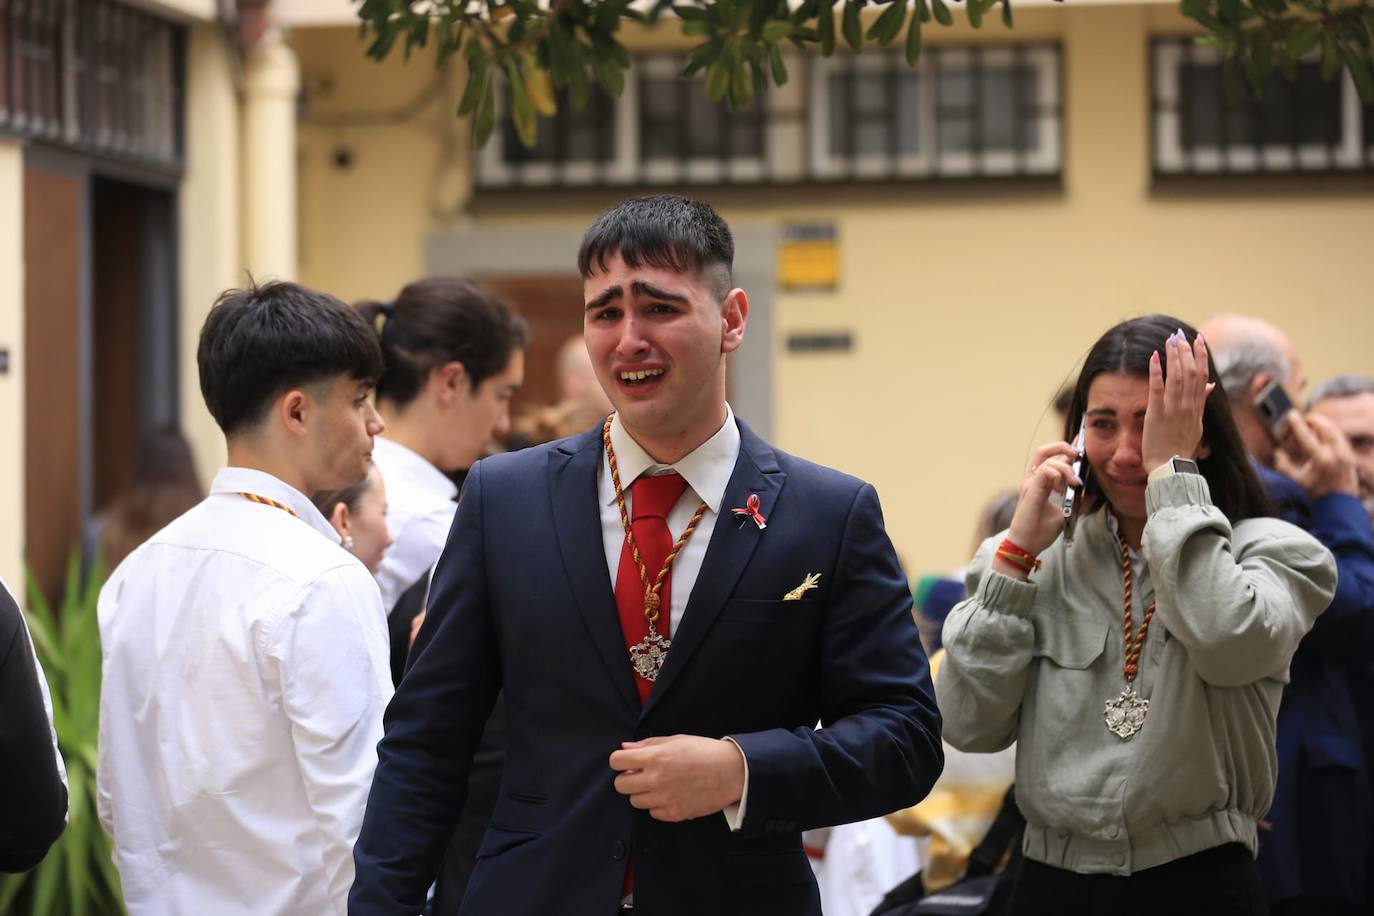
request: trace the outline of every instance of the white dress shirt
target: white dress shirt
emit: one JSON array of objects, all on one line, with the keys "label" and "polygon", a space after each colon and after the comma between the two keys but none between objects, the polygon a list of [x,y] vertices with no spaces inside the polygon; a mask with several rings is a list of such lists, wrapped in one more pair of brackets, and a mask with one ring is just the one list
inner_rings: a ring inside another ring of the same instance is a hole
[{"label": "white dress shirt", "polygon": [[[112,839],[129,914],[343,914],[354,871],[351,850],[360,829],[391,687],[386,623],[375,581],[304,495],[266,472],[230,467],[218,472],[207,498],[159,532],[118,566],[101,592],[98,611],[104,667],[100,722],[98,801],[101,822]],[[244,498],[243,490],[290,506],[300,516]]]},{"label": "white dress shirt", "polygon": [[457,486],[440,470],[416,452],[391,440],[379,436],[374,439],[373,460],[381,473],[387,493],[387,524],[393,543],[386,551],[376,575],[385,609],[389,614],[401,595],[436,563],[446,542],[456,511]]},{"label": "white dress shirt", "polygon": [[[633,519],[632,482],[643,475],[655,476],[672,472],[680,473],[688,487],[668,515],[667,522],[674,544],[686,528],[701,502],[708,506],[696,530],[675,559],[671,572],[669,637],[676,632],[701,569],[714,528],[720,516],[725,490],[733,473],[740,449],[740,434],[731,408],[727,405],[727,418],[722,427],[712,437],[672,465],[657,464],[619,423],[618,415],[613,417],[610,434],[627,507]],[[598,494],[603,542],[611,584],[616,583],[625,536],[609,466],[603,453],[598,481]],[[748,786],[748,765],[745,759],[745,790],[738,805],[727,808],[724,813],[731,830],[738,830],[743,822]],[[658,569],[647,571],[651,581],[658,575]]]}]

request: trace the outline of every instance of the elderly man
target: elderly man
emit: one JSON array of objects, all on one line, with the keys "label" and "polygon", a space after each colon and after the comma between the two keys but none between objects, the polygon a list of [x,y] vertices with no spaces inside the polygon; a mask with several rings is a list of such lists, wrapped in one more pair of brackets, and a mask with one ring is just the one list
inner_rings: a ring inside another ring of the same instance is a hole
[{"label": "elderly man", "polygon": [[1374,517],[1374,378],[1358,375],[1348,374],[1334,377],[1316,388],[1308,402],[1309,413],[1325,418],[1345,436],[1355,454],[1359,483],[1361,501],[1370,515]]},{"label": "elderly man", "polygon": [[1360,740],[1359,722],[1349,677],[1374,659],[1374,534],[1359,499],[1355,456],[1347,440],[1326,417],[1290,411],[1275,428],[1269,424],[1255,403],[1271,380],[1283,387],[1295,404],[1305,387],[1301,363],[1290,340],[1278,329],[1257,319],[1235,315],[1215,318],[1203,327],[1243,439],[1260,468],[1261,479],[1283,518],[1314,534],[1336,556],[1339,580],[1334,600],[1298,648],[1278,717],[1279,780],[1269,817],[1273,829],[1261,835],[1259,863],[1274,912],[1286,914],[1366,913],[1364,874],[1371,830],[1368,765]]}]

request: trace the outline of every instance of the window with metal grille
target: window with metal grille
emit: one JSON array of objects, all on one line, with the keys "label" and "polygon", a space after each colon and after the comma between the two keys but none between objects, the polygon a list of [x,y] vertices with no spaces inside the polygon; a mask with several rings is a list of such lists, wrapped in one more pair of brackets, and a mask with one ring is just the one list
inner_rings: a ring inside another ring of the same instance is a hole
[{"label": "window with metal grille", "polygon": [[1319,59],[1301,61],[1293,80],[1275,72],[1255,94],[1241,72],[1233,73],[1228,86],[1220,52],[1190,40],[1155,40],[1152,50],[1154,171],[1160,175],[1353,172],[1374,170],[1374,106],[1362,106],[1353,82],[1345,72],[1331,82],[1321,79]]},{"label": "window with metal grille", "polygon": [[812,72],[811,173],[817,177],[865,180],[938,178],[971,176],[1058,175],[1061,163],[1060,49],[1052,44],[988,48],[927,48],[913,70],[899,53],[865,53],[817,60]]},{"label": "window with metal grille", "polygon": [[179,169],[183,158],[182,115],[185,28],[109,0],[73,0],[61,4],[50,0],[0,0],[0,130],[139,164],[168,169]]},{"label": "window with metal grille", "polygon": [[[705,98],[701,78],[681,80],[686,57],[666,54],[639,56],[619,100],[601,96],[603,107],[591,116],[562,103],[556,118],[542,123],[535,150],[523,150],[509,125],[499,132],[478,157],[478,187],[597,185],[744,184],[911,179],[990,175],[1054,176],[1060,172],[1060,49],[1049,44],[1016,47],[926,49],[919,69],[909,68],[900,53],[875,52],[806,61],[791,55],[785,57],[792,80],[758,95],[751,106],[736,112]],[[569,148],[553,142],[575,123],[583,123],[601,139],[585,160],[574,159]],[[499,116],[505,122],[504,99],[499,95]]]}]

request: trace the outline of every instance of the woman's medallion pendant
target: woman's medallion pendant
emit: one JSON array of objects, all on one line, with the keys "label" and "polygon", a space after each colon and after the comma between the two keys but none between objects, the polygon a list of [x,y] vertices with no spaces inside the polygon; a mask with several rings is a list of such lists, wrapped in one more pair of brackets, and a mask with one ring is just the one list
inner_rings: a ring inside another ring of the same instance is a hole
[{"label": "woman's medallion pendant", "polygon": [[1105,707],[1105,721],[1109,730],[1122,740],[1130,740],[1140,731],[1145,720],[1150,701],[1136,693],[1134,685],[1128,683],[1125,689],[1116,697],[1108,700]]}]

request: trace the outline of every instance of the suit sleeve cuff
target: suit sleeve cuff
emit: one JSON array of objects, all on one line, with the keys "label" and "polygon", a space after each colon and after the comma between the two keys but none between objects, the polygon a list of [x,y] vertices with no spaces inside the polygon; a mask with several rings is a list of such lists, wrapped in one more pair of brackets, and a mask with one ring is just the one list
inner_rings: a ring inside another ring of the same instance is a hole
[{"label": "suit sleeve cuff", "polygon": [[739,802],[726,807],[722,812],[731,831],[736,832],[740,830],[744,822],[748,797],[749,779],[749,769],[748,760],[743,749],[734,738],[727,736],[723,739],[735,745],[739,750],[744,766],[744,786]]}]

